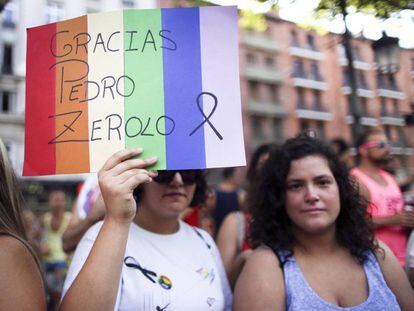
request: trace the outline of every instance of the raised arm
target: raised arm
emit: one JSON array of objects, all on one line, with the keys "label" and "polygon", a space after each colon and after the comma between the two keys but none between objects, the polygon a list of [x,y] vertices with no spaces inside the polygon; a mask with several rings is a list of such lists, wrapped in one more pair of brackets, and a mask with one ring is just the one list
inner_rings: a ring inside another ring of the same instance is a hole
[{"label": "raised arm", "polygon": [[156,173],[144,169],[156,162],[156,158],[148,159],[131,159],[131,157],[139,155],[143,150],[137,149],[119,151],[108,159],[98,174],[99,183],[106,208],[104,222],[86,261],[61,303],[60,310],[113,310],[115,305],[122,267],[123,257],[125,252],[129,229],[130,225],[136,215],[136,203],[133,196],[133,190],[141,184],[151,182]]},{"label": "raised arm", "polygon": [[270,249],[264,248],[260,248],[255,250],[248,260],[236,284],[233,301],[233,311],[249,311],[253,310],[270,311],[280,311],[285,310],[285,292],[283,276],[283,272],[279,266],[279,262],[276,256]]}]

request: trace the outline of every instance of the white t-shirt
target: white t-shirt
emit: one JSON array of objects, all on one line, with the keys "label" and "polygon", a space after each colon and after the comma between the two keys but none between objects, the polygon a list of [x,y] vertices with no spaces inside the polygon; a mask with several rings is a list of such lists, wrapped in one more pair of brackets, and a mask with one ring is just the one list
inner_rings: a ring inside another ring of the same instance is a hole
[{"label": "white t-shirt", "polygon": [[[181,311],[190,310],[205,311],[231,310],[232,295],[219,252],[213,240],[205,231],[194,228],[185,223],[180,221],[180,227],[177,233],[166,235],[156,234],[145,230],[135,224],[131,224],[123,265],[121,279],[116,302],[115,310],[166,311]],[[85,262],[102,225],[101,221],[89,229],[78,245],[68,271],[63,290],[62,297],[64,296]],[[111,250],[110,244],[107,251]],[[110,267],[101,267],[105,269]]]}]

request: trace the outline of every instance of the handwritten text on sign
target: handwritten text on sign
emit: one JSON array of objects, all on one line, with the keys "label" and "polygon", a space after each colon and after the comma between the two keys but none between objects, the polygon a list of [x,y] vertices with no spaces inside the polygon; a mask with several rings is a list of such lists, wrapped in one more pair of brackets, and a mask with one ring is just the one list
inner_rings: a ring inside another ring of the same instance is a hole
[{"label": "handwritten text on sign", "polygon": [[98,170],[109,156],[120,149],[138,146],[144,149],[144,156],[157,156],[159,160],[155,169],[188,169],[245,165],[240,105],[237,40],[237,13],[235,7],[204,7],[186,9],[132,10],[94,14],[34,28],[28,30],[26,118],[26,147],[24,175],[35,175],[90,172]]}]

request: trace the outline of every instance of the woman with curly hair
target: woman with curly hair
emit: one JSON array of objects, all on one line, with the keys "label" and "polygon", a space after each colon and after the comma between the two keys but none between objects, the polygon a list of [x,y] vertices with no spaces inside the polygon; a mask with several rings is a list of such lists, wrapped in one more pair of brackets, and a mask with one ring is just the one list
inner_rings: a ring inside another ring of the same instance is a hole
[{"label": "woman with curly hair", "polygon": [[345,310],[414,310],[414,294],[402,269],[392,252],[383,244],[375,241],[366,216],[367,203],[362,200],[348,176],[347,170],[330,148],[318,139],[302,136],[288,140],[280,149],[273,152],[263,168],[257,182],[252,185],[248,197],[252,212],[251,235],[254,246],[258,247],[249,258],[236,285],[234,300],[234,310]]}]

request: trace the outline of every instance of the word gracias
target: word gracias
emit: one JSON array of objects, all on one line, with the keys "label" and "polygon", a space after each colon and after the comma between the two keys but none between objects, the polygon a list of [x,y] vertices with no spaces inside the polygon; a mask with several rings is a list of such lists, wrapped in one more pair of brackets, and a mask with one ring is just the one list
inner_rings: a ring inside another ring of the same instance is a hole
[{"label": "word gracias", "polygon": [[[93,47],[93,54],[99,49],[106,53],[119,51],[121,31],[116,31],[112,33],[106,38],[102,33],[98,33],[94,39],[88,32],[82,32],[74,35],[70,41],[62,44],[61,40],[66,37],[69,32],[68,30],[62,30],[53,35],[50,42],[50,50],[52,55],[57,58],[68,56],[72,54],[78,55],[79,49],[82,48],[88,53],[88,46]],[[135,30],[124,30],[124,39],[127,44],[124,44],[124,52],[137,51],[144,52],[149,44],[157,52],[157,45],[152,31],[150,29],[145,32],[145,38],[142,44],[140,44],[138,36],[141,35]],[[177,49],[177,45],[175,41],[167,36],[172,31],[164,29],[158,31],[158,35],[161,39],[158,48],[174,51]],[[57,40],[62,47],[62,52],[58,54],[55,50],[56,42]]]}]

